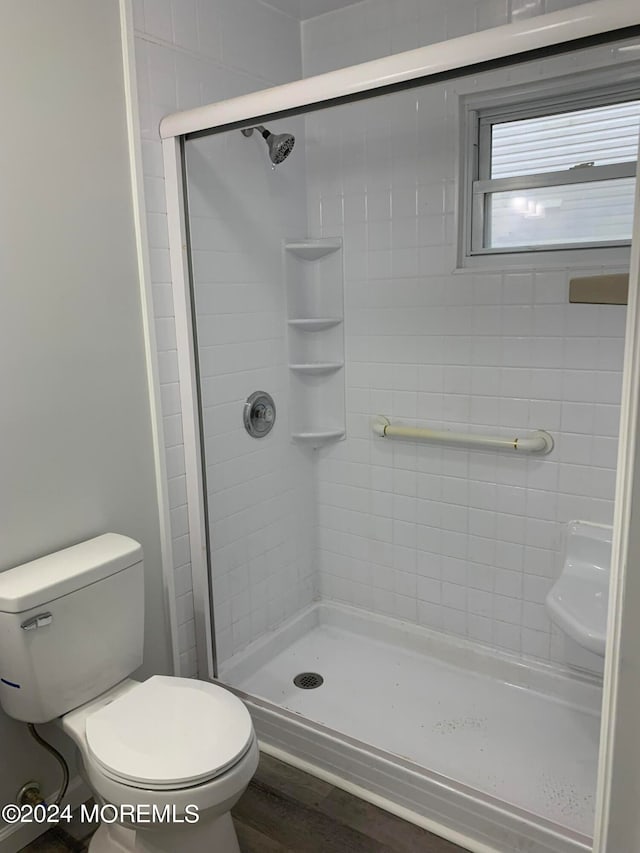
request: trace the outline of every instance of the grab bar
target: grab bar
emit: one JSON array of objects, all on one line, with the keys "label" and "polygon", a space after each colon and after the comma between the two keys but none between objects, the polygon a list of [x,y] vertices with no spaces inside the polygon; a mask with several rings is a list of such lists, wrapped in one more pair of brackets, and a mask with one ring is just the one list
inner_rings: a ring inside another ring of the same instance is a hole
[{"label": "grab bar", "polygon": [[398,425],[392,425],[388,418],[379,415],[372,419],[372,427],[374,434],[384,438],[401,438],[418,441],[423,441],[456,445],[469,445],[477,448],[513,450],[523,452],[548,454],[553,449],[554,443],[552,436],[544,430],[538,430],[523,438],[471,434],[444,430],[436,430]]}]

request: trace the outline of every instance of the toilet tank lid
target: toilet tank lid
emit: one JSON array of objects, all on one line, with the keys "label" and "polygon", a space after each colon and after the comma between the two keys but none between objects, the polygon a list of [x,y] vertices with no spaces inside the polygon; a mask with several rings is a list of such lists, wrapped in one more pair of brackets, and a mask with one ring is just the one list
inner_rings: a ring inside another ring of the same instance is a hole
[{"label": "toilet tank lid", "polygon": [[130,537],[113,533],[106,533],[57,552],[42,557],[0,573],[0,612],[19,613],[42,605],[108,577],[141,561],[143,555],[141,545]]}]

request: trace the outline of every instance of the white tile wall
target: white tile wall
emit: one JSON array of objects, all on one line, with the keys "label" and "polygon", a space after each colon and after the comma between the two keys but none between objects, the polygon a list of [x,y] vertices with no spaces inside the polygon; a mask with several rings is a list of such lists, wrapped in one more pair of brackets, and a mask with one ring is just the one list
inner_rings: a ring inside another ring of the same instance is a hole
[{"label": "white tile wall", "polygon": [[[218,658],[221,662],[311,602],[314,596],[313,565],[315,538],[314,468],[312,456],[291,443],[289,431],[285,293],[281,257],[283,238],[306,237],[304,119],[296,118],[269,124],[276,131],[293,131],[297,142],[287,161],[273,171],[263,139],[257,134],[247,140],[239,131],[189,142],[186,151],[204,429],[212,545],[214,609]],[[258,440],[247,435],[242,423],[243,402],[254,390],[268,390],[277,404],[277,419],[271,434]]]},{"label": "white tile wall", "polygon": [[578,5],[589,0],[445,0],[392,0],[364,0],[358,3],[302,22],[302,40],[305,77],[470,33],[524,18]]},{"label": "white tile wall", "polygon": [[[390,96],[321,112],[307,117],[307,155],[310,228],[319,235],[343,235],[345,251],[348,440],[322,453],[318,466],[319,570],[321,595],[526,654],[553,660],[564,660],[564,638],[551,627],[544,608],[545,595],[559,572],[563,524],[575,518],[610,524],[614,489],[625,311],[623,307],[568,305],[568,269],[538,269],[455,274],[455,192],[457,91],[483,90],[607,62],[605,50],[583,55]],[[484,433],[543,428],[555,435],[556,449],[548,458],[519,458],[491,452],[458,450],[373,439],[369,419],[377,413],[407,422]],[[303,24],[306,74],[343,64],[354,49],[371,47],[367,33],[372,11],[382,14],[381,4],[366,2]],[[412,6],[405,22],[387,18],[386,43],[430,18],[425,6]],[[444,29],[462,28],[472,4],[445,4]],[[475,6],[476,11],[507,16],[505,7]]]},{"label": "white tile wall", "polygon": [[[299,78],[301,74],[299,22],[257,0],[134,0],[134,26],[146,203],[165,438],[177,602],[182,675],[195,675],[197,671],[183,448],[174,316],[169,266],[163,164],[157,124],[165,114]],[[222,628],[228,623],[229,601],[222,594],[223,587],[216,590],[216,614]],[[222,652],[229,652],[229,637],[222,638]],[[219,545],[221,532],[213,528],[214,539]],[[239,602],[234,603],[234,619],[240,612]],[[251,638],[243,622],[243,637]],[[270,568],[269,577],[277,574],[277,568]]]},{"label": "white tile wall", "polygon": [[[214,542],[220,573],[215,594],[222,653],[228,655],[308,598],[314,580],[300,555],[314,553],[303,537],[291,537],[286,515],[296,505],[310,518],[317,510],[321,555],[316,565],[322,594],[545,658],[562,656],[561,638],[551,632],[540,601],[558,568],[558,537],[562,521],[575,517],[609,520],[620,380],[622,309],[566,306],[567,270],[450,276],[454,218],[453,125],[442,88],[393,98],[378,117],[369,104],[344,107],[336,124],[328,111],[306,119],[310,231],[346,237],[349,440],[319,454],[316,502],[309,506],[299,476],[313,484],[305,456],[293,461],[279,437],[271,447],[274,453],[250,452],[234,421],[235,406],[259,376],[284,395],[282,334],[283,308],[275,294],[261,302],[275,280],[273,269],[260,282],[244,264],[247,259],[230,251],[199,259],[213,275],[201,292],[204,334],[213,342],[203,348],[212,443]],[[173,306],[169,275],[162,161],[157,126],[163,114],[297,78],[301,73],[299,22],[256,0],[133,0],[147,209],[162,392],[183,674],[196,674],[195,641]],[[413,0],[367,0],[301,24],[305,76],[499,24],[516,17],[560,8],[558,0],[485,0],[417,3]],[[367,419],[378,411],[402,418],[494,430],[496,425],[543,426],[556,434],[558,448],[551,459],[523,462],[487,454],[382,445],[371,440]],[[196,240],[215,242],[222,234],[210,207],[193,220]],[[272,515],[269,500],[255,514],[255,489],[276,489]],[[240,177],[236,217],[249,213],[247,186]],[[247,274],[236,280],[236,265]],[[282,465],[290,475],[275,476]]]}]

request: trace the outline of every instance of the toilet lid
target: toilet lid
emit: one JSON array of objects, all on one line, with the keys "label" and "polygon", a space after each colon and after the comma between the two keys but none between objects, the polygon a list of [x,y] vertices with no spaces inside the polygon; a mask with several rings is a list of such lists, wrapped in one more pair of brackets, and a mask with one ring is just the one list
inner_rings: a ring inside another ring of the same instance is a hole
[{"label": "toilet lid", "polygon": [[253,737],[252,721],[244,704],[230,692],[221,687],[197,680],[163,676],[153,676],[88,717],[85,730],[89,753],[107,774],[135,787],[162,789],[181,788],[198,784],[216,777],[239,761],[251,744]]}]

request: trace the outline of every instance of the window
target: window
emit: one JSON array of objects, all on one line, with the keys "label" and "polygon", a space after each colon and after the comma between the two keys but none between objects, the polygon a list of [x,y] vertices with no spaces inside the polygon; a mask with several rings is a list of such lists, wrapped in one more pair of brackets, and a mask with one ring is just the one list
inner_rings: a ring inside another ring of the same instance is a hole
[{"label": "window", "polygon": [[481,108],[468,112],[472,122],[470,137],[468,211],[466,255],[490,255],[545,250],[602,248],[628,245],[631,238],[640,117],[640,90],[573,95],[558,99]]}]

